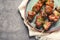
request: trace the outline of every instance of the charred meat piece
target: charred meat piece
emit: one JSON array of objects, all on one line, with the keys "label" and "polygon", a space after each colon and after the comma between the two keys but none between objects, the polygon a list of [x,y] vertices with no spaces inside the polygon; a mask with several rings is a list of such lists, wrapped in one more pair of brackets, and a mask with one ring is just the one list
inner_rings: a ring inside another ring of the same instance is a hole
[{"label": "charred meat piece", "polygon": [[54,1],[52,0],[47,0],[46,5],[48,5],[53,8],[54,8]]},{"label": "charred meat piece", "polygon": [[56,15],[52,14],[49,16],[49,20],[55,22],[57,22],[59,18],[59,16],[54,16]]},{"label": "charred meat piece", "polygon": [[43,26],[45,28],[43,29],[47,31],[50,27],[51,27],[52,23],[53,22],[46,21]]},{"label": "charred meat piece", "polygon": [[36,17],[36,25],[39,29],[40,27],[40,25],[41,27],[44,21],[44,18],[43,17],[39,15],[39,16]]},{"label": "charred meat piece", "polygon": [[28,14],[28,20],[31,21],[34,17],[36,14],[34,11],[29,11]]},{"label": "charred meat piece", "polygon": [[40,1],[39,1],[33,6],[32,11],[38,12],[41,8],[43,5],[44,4]]},{"label": "charred meat piece", "polygon": [[46,13],[48,14],[52,14],[53,8],[49,7],[51,6],[46,5],[45,10]]}]

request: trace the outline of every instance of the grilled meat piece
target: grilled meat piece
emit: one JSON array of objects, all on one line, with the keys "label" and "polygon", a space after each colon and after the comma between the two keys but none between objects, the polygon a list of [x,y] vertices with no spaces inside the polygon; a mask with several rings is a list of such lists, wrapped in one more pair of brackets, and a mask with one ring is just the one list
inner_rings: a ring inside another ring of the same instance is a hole
[{"label": "grilled meat piece", "polygon": [[43,29],[47,31],[51,26],[52,22],[46,21],[43,26],[45,28]]},{"label": "grilled meat piece", "polygon": [[54,1],[52,0],[47,0],[46,5],[48,5],[53,8],[54,8]]},{"label": "grilled meat piece", "polygon": [[51,6],[46,5],[45,10],[46,13],[48,14],[52,14],[53,8],[49,7]]},{"label": "grilled meat piece", "polygon": [[29,11],[28,14],[28,20],[32,20],[36,14],[34,11]]},{"label": "grilled meat piece", "polygon": [[39,1],[33,6],[32,11],[38,12],[41,8],[43,5],[44,4],[40,1]]},{"label": "grilled meat piece", "polygon": [[36,22],[36,26],[39,27],[43,24],[44,20],[44,18],[40,15],[36,17],[36,21],[34,22]]},{"label": "grilled meat piece", "polygon": [[49,20],[55,22],[57,22],[59,18],[59,16],[54,16],[56,15],[52,14],[49,16]]}]

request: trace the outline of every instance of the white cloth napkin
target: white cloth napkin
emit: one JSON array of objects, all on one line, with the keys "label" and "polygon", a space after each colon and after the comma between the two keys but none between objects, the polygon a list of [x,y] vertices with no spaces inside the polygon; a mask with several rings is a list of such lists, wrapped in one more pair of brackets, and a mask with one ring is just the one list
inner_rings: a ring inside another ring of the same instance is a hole
[{"label": "white cloth napkin", "polygon": [[27,24],[27,20],[25,20],[25,11],[27,3],[29,0],[23,0],[21,4],[19,5],[18,9],[21,15],[24,20],[23,20],[25,25],[28,27],[29,32],[29,36],[35,36],[37,38],[35,39],[42,40],[60,40],[60,31],[49,34],[50,33],[41,33],[35,30],[31,30],[33,29]]}]

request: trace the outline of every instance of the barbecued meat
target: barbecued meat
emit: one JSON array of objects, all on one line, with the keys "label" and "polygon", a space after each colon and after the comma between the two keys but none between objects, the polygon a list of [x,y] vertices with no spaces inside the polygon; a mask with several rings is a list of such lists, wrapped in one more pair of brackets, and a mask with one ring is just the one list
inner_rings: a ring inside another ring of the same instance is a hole
[{"label": "barbecued meat", "polygon": [[57,22],[59,18],[60,17],[53,14],[52,13],[49,17],[49,19],[50,21]]},{"label": "barbecued meat", "polygon": [[36,26],[39,27],[43,24],[44,20],[44,18],[40,15],[36,17]]},{"label": "barbecued meat", "polygon": [[[40,28],[38,29],[42,28],[44,29],[41,29],[46,31],[49,30],[49,29],[53,23],[55,23],[59,20],[60,14],[60,7],[56,7],[54,10],[54,0],[39,0],[33,7],[31,11],[28,12],[28,19],[30,22],[33,18],[34,20],[34,18],[36,14],[36,20],[33,21],[35,21],[36,27],[36,28]],[[38,13],[38,14],[37,15],[37,13]]]},{"label": "barbecued meat", "polygon": [[46,5],[48,5],[53,8],[54,8],[54,1],[52,0],[47,0]]},{"label": "barbecued meat", "polygon": [[52,22],[46,21],[43,26],[44,28],[44,30],[48,30],[51,26]]},{"label": "barbecued meat", "polygon": [[28,19],[31,21],[34,17],[36,14],[34,11],[29,11],[28,14]]},{"label": "barbecued meat", "polygon": [[53,12],[54,13],[49,16],[49,20],[56,22],[59,20],[60,14],[58,11],[54,10]]},{"label": "barbecued meat", "polygon": [[47,0],[38,0],[41,1],[43,3],[47,2],[45,1]]},{"label": "barbecued meat", "polygon": [[52,14],[53,9],[54,7],[54,1],[52,0],[47,0],[45,10],[47,14]]},{"label": "barbecued meat", "polygon": [[33,6],[32,11],[38,12],[41,8],[43,5],[44,4],[40,1],[39,1]]},{"label": "barbecued meat", "polygon": [[46,4],[45,11],[47,14],[52,14],[53,8],[47,5]]}]

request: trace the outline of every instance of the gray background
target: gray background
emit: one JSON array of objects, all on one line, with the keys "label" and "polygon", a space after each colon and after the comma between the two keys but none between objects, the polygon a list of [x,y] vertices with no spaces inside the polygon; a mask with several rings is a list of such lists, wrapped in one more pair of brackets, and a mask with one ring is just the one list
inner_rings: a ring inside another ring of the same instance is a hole
[{"label": "gray background", "polygon": [[35,40],[35,38],[33,37],[29,38],[27,29],[23,23],[23,19],[22,21],[20,14],[18,12],[18,8],[19,4],[23,1],[21,0],[0,0],[0,40]]}]

